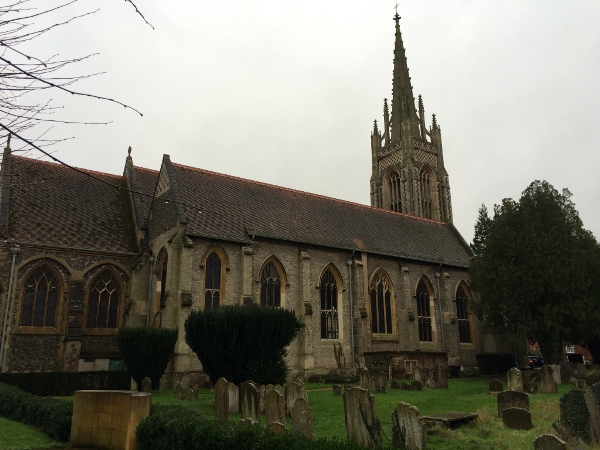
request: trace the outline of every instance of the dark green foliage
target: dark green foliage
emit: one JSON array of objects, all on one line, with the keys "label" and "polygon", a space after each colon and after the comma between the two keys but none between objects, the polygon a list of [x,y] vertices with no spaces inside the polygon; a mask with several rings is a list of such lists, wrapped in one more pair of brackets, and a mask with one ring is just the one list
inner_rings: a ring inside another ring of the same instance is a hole
[{"label": "dark green foliage", "polygon": [[483,203],[479,210],[479,213],[477,221],[475,225],[475,233],[473,241],[471,245],[473,252],[477,255],[481,254],[485,246],[485,240],[489,233],[491,225],[491,220],[488,213],[487,207]]},{"label": "dark green foliage", "polygon": [[591,439],[590,434],[590,415],[584,398],[585,390],[573,389],[562,396],[559,401],[560,409],[560,424],[565,427],[572,436],[580,438],[586,443],[590,443]]},{"label": "dark green foliage", "polygon": [[128,390],[130,387],[130,377],[128,373],[124,371],[93,371],[89,372],[62,372],[0,373],[0,382],[17,387],[36,396],[71,396],[78,390]]},{"label": "dark green foliage", "polygon": [[521,336],[539,344],[547,362],[561,362],[561,346],[564,341],[579,342],[591,331],[595,331],[600,301],[600,295],[595,283],[600,277],[600,247],[591,232],[584,229],[568,189],[560,193],[546,182],[535,181],[525,190],[518,202],[511,199],[504,199],[501,205],[494,205],[494,218],[486,220],[484,209],[480,210],[473,247],[480,256],[474,260],[470,273],[471,285],[476,292],[471,307],[486,329],[506,337]]},{"label": "dark green foliage", "polygon": [[160,379],[164,372],[173,353],[177,338],[177,330],[167,329],[143,328],[131,328],[120,328],[118,338],[120,350],[123,356],[126,368],[131,376],[141,389],[142,380],[146,377],[150,378],[153,389],[158,389]]},{"label": "dark green foliage", "polygon": [[73,406],[72,402],[49,398],[35,396],[15,387],[0,383],[0,415],[12,420],[24,423],[38,429],[56,441],[65,442],[69,442],[71,427],[71,420],[73,412]]},{"label": "dark green foliage", "polygon": [[349,444],[343,441],[324,439],[311,440],[303,436],[291,433],[283,435],[274,433],[263,426],[251,426],[238,423],[209,420],[203,418],[195,411],[177,406],[166,406],[158,408],[153,407],[152,411],[149,417],[141,421],[136,430],[137,444],[137,450],[163,450],[169,448],[181,450],[284,450],[364,450],[364,447]]},{"label": "dark green foliage", "polygon": [[244,305],[225,306],[205,311],[192,311],[185,323],[186,341],[201,361],[204,370],[214,384],[221,377],[238,384],[251,379],[261,384],[284,384],[288,369],[284,360],[286,348],[297,335],[303,326],[291,311],[285,309],[248,304]]},{"label": "dark green foliage", "polygon": [[476,355],[476,357],[480,374],[485,375],[499,375],[507,372],[510,368],[515,367],[515,356],[512,354],[481,353]]}]

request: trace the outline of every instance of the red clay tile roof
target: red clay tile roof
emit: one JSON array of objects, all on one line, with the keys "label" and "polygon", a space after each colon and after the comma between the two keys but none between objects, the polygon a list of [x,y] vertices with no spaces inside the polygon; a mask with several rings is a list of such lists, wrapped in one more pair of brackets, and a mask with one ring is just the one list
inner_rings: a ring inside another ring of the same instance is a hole
[{"label": "red clay tile roof", "polygon": [[252,235],[343,249],[353,249],[379,254],[464,267],[469,267],[471,254],[466,244],[456,229],[447,224],[340,200],[221,174],[177,164],[172,164],[187,219],[187,234],[245,242]]},{"label": "red clay tile roof", "polygon": [[[132,212],[127,192],[106,185],[59,164],[15,156],[12,156],[12,171],[10,199],[9,236],[17,242],[32,242],[53,246],[71,246],[85,249],[106,251],[135,253],[139,251],[136,241]],[[109,174],[80,169],[112,184],[126,188],[126,182],[123,176]]]}]

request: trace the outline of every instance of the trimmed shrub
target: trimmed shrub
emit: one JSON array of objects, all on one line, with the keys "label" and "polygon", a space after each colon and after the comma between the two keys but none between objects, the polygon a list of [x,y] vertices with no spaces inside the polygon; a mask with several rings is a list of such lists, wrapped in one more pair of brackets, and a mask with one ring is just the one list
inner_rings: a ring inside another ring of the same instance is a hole
[{"label": "trimmed shrub", "polygon": [[24,423],[38,429],[53,439],[60,442],[68,442],[70,438],[72,414],[73,414],[73,403],[69,401],[35,396],[15,387],[0,382],[0,415],[12,420]]},{"label": "trimmed shrub", "polygon": [[585,401],[585,390],[573,389],[562,396],[559,401],[560,411],[560,424],[567,430],[570,435],[581,439],[588,444],[591,442],[590,433],[590,414]]},{"label": "trimmed shrub", "polygon": [[480,353],[476,355],[478,365],[480,374],[485,375],[497,375],[505,373],[513,367],[515,367],[515,358],[513,354]]},{"label": "trimmed shrub", "polygon": [[25,391],[38,396],[71,396],[78,390],[129,390],[130,386],[130,377],[128,373],[124,371],[93,371],[89,372],[42,372],[20,373],[0,373],[0,382],[17,387]]},{"label": "trimmed shrub", "polygon": [[214,384],[221,377],[238,384],[250,379],[262,384],[284,384],[288,370],[284,360],[286,348],[297,335],[303,326],[291,311],[280,308],[248,304],[242,305],[225,306],[203,311],[192,311],[185,323],[186,341],[202,363],[203,369]]},{"label": "trimmed shrub", "polygon": [[160,379],[164,372],[173,353],[177,338],[177,330],[173,329],[137,328],[133,327],[120,328],[118,336],[119,347],[122,354],[127,371],[136,382],[140,388],[145,377],[151,378],[153,389],[158,389]]}]

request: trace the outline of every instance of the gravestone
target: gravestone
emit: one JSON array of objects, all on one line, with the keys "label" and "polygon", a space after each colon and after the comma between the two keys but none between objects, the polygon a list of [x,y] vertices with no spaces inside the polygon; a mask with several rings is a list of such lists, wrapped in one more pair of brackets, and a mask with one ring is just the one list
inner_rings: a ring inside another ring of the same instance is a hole
[{"label": "gravestone", "polygon": [[285,423],[285,397],[274,389],[269,391],[266,395],[265,402],[265,418],[267,426],[271,423]]},{"label": "gravestone", "polygon": [[239,387],[232,382],[229,382],[227,386],[229,401],[228,400],[229,410],[229,414],[240,414],[239,405],[240,405],[239,398]]},{"label": "gravestone", "polygon": [[567,450],[566,443],[560,439],[556,436],[551,434],[543,434],[537,438],[534,442],[534,450]]},{"label": "gravestone", "polygon": [[286,434],[287,430],[284,424],[282,423],[272,422],[274,423],[267,423],[267,428],[276,433],[281,434]]},{"label": "gravestone", "polygon": [[411,390],[416,391],[422,391],[422,386],[420,382],[416,380],[413,380],[411,383]]},{"label": "gravestone", "polygon": [[508,388],[509,391],[515,391],[522,392],[524,391],[523,384],[523,379],[522,374],[520,370],[516,368],[512,368],[507,372]]},{"label": "gravestone", "polygon": [[507,408],[502,411],[502,418],[504,425],[511,429],[524,430],[528,430],[532,428],[531,413],[527,410],[522,408],[513,407]]},{"label": "gravestone", "polygon": [[561,365],[559,364],[554,364],[552,365],[548,365],[551,367],[552,371],[552,376],[556,384],[559,385],[562,383],[560,372]]},{"label": "gravestone", "polygon": [[337,384],[333,386],[333,394],[336,395],[341,395],[341,387]]},{"label": "gravestone", "polygon": [[540,393],[551,394],[557,394],[558,390],[557,385],[553,377],[553,371],[552,367],[548,365],[541,366],[540,375],[541,379],[539,385],[539,389]]},{"label": "gravestone", "polygon": [[584,390],[573,389],[560,397],[559,401],[560,415],[559,421],[560,429],[565,431],[561,434],[561,438],[565,439],[570,437],[577,438],[589,443],[593,434],[591,424],[591,416],[588,409]]},{"label": "gravestone", "polygon": [[570,382],[571,378],[577,377],[576,376],[575,371],[572,363],[567,362],[563,362],[560,367],[560,370],[561,382],[564,383]]},{"label": "gravestone", "polygon": [[577,389],[584,389],[584,391],[587,387],[587,385],[586,378],[576,378],[574,381],[574,388]]},{"label": "gravestone", "polygon": [[391,389],[400,389],[400,383],[396,380],[392,380],[390,385]]},{"label": "gravestone", "polygon": [[260,398],[259,389],[256,383],[252,381],[247,381],[239,385],[240,411],[241,419],[255,423],[260,424],[260,416],[259,412]]},{"label": "gravestone", "polygon": [[142,392],[149,393],[151,393],[152,389],[152,383],[150,379],[151,378],[145,377],[142,381]]},{"label": "gravestone", "polygon": [[587,373],[587,369],[584,363],[575,363],[574,369],[576,374],[575,376],[578,378],[586,378],[588,374]]},{"label": "gravestone", "polygon": [[367,389],[359,388],[352,388],[345,391],[343,396],[344,402],[345,420],[348,440],[353,443],[370,448],[380,446],[382,442],[381,431],[381,424],[376,414],[375,405],[375,398]]},{"label": "gravestone", "polygon": [[293,382],[294,382],[302,386],[304,386],[304,377],[302,373],[298,373],[294,378]]},{"label": "gravestone", "polygon": [[419,365],[415,364],[413,366],[413,371],[412,376],[413,374],[413,380],[419,381],[419,382],[423,383],[422,373],[422,369]]},{"label": "gravestone", "polygon": [[192,385],[187,389],[186,393],[185,400],[190,401],[197,401],[198,397],[198,386],[194,385]]},{"label": "gravestone", "polygon": [[421,371],[421,380],[420,380],[423,386],[426,386],[432,388],[436,388],[435,367],[434,369],[428,368],[422,368]]},{"label": "gravestone", "polygon": [[426,435],[424,427],[418,408],[407,403],[400,402],[394,410],[392,414],[392,438],[394,447],[411,450],[419,450],[426,449]]},{"label": "gravestone", "polygon": [[595,438],[596,442],[600,441],[600,383],[591,386],[589,390],[584,395],[586,405],[589,412],[590,418],[590,423],[591,433]]},{"label": "gravestone", "polygon": [[294,382],[285,385],[285,394],[286,414],[291,416],[291,412],[295,403],[298,398],[302,398],[308,402],[307,394],[304,386]]},{"label": "gravestone", "polygon": [[360,387],[369,391],[371,391],[372,384],[371,375],[368,369],[364,368],[365,369],[360,369],[359,373],[360,377]]},{"label": "gravestone", "polygon": [[528,382],[524,383],[524,391],[529,394],[537,394],[538,392],[538,382],[536,377],[531,377],[531,378]]},{"label": "gravestone", "polygon": [[375,391],[378,393],[387,393],[387,376],[384,371],[379,371],[376,373],[375,380]]},{"label": "gravestone", "polygon": [[587,377],[586,379],[587,385],[587,386],[591,386],[595,384],[600,382],[600,371],[591,371]]},{"label": "gravestone", "polygon": [[488,382],[489,393],[490,392],[502,392],[503,390],[503,386],[501,381],[497,379],[493,379]]},{"label": "gravestone", "polygon": [[229,412],[229,397],[228,382],[224,377],[220,377],[215,385],[215,419],[227,421]]},{"label": "gravestone", "polygon": [[401,382],[400,389],[403,390],[411,390],[411,385],[409,383],[405,382],[403,382],[402,384]]},{"label": "gravestone", "polygon": [[175,398],[179,400],[182,400],[183,392],[183,388],[181,383],[179,382],[176,383],[175,392]]},{"label": "gravestone", "polygon": [[311,439],[313,438],[313,416],[312,409],[308,406],[308,402],[303,398],[298,398],[294,404],[292,411],[292,431],[295,433],[301,434]]},{"label": "gravestone", "polygon": [[497,394],[498,408],[498,416],[502,418],[502,411],[505,409],[514,407],[529,410],[529,398],[527,394],[521,392],[515,391],[504,391]]},{"label": "gravestone", "polygon": [[447,368],[443,364],[439,363],[435,365],[433,376],[434,374],[434,382],[435,388],[448,388],[447,379]]}]

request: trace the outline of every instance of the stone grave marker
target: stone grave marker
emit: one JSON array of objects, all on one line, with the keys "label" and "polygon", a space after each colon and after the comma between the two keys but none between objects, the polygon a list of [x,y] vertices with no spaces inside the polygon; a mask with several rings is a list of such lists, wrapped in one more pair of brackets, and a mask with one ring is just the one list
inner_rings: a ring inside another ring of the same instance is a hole
[{"label": "stone grave marker", "polygon": [[447,379],[447,368],[442,363],[437,363],[434,369],[434,383],[436,388],[448,388]]},{"label": "stone grave marker", "polygon": [[574,381],[574,388],[577,389],[581,389],[585,390],[587,387],[587,385],[586,378],[576,378]]},{"label": "stone grave marker", "polygon": [[522,374],[520,370],[516,368],[512,368],[507,372],[508,390],[512,391],[524,392],[523,383],[523,378]]},{"label": "stone grave marker", "polygon": [[304,386],[304,377],[302,373],[298,373],[294,378],[293,382],[295,382],[300,385],[303,386]]},{"label": "stone grave marker", "polygon": [[384,371],[379,371],[376,373],[375,382],[375,389],[377,393],[387,393],[387,376]]},{"label": "stone grave marker", "polygon": [[529,410],[529,398],[527,394],[521,392],[515,391],[504,391],[497,394],[498,408],[498,416],[502,418],[502,411],[505,409],[515,407],[523,409]]},{"label": "stone grave marker", "polygon": [[375,405],[375,398],[367,389],[359,388],[352,388],[345,391],[343,396],[344,400],[344,404],[345,420],[348,440],[353,443],[370,448],[380,446],[382,442],[381,429],[381,424],[376,414]]},{"label": "stone grave marker", "polygon": [[302,398],[308,402],[307,394],[304,386],[294,382],[285,385],[285,394],[286,414],[291,416],[291,412],[295,403],[298,398]]},{"label": "stone grave marker", "polygon": [[390,385],[391,389],[400,389],[400,383],[396,380],[392,380]]},{"label": "stone grave marker", "polygon": [[294,404],[292,411],[292,431],[303,435],[311,439],[313,438],[313,415],[312,408],[308,407],[308,402],[303,398],[298,398]]},{"label": "stone grave marker", "polygon": [[559,385],[562,383],[560,372],[561,366],[560,364],[554,364],[552,365],[548,365],[551,367],[552,371],[552,376],[556,384]]},{"label": "stone grave marker", "polygon": [[337,384],[333,386],[333,394],[338,396],[341,395],[341,387]]},{"label": "stone grave marker", "polygon": [[489,392],[493,393],[494,392],[502,392],[503,390],[503,386],[501,381],[497,379],[493,379],[488,382],[488,384]]},{"label": "stone grave marker", "polygon": [[522,408],[514,407],[503,409],[502,414],[502,418],[504,425],[511,429],[524,430],[528,430],[532,428],[531,413],[527,410]]},{"label": "stone grave marker", "polygon": [[285,397],[274,389],[272,389],[266,394],[265,403],[265,418],[267,425],[271,423],[285,423]]},{"label": "stone grave marker", "polygon": [[534,441],[534,450],[567,450],[566,443],[553,434],[543,434]]},{"label": "stone grave marker", "polygon": [[592,434],[596,438],[595,441],[600,441],[600,383],[591,386],[584,396],[586,405],[590,415],[590,426]]},{"label": "stone grave marker", "polygon": [[586,380],[587,386],[591,386],[595,384],[600,382],[600,371],[591,371],[589,375],[587,376]]},{"label": "stone grave marker", "polygon": [[198,386],[194,385],[192,385],[187,389],[186,393],[185,400],[190,401],[197,401],[198,397]]},{"label": "stone grave marker", "polygon": [[227,386],[229,401],[228,400],[229,410],[229,414],[240,414],[239,405],[240,405],[239,398],[239,387],[232,382],[229,382]]},{"label": "stone grave marker", "polygon": [[286,434],[287,430],[284,424],[282,423],[272,422],[274,423],[267,423],[267,428],[279,434]]},{"label": "stone grave marker", "polygon": [[422,369],[419,365],[415,364],[413,366],[413,371],[412,376],[413,374],[413,380],[419,381],[419,382],[423,383],[422,373]]},{"label": "stone grave marker", "polygon": [[215,385],[215,418],[218,420],[222,420],[227,421],[229,412],[229,397],[228,382],[224,377],[220,377]]},{"label": "stone grave marker", "polygon": [[362,368],[364,369],[360,369],[360,387],[369,391],[371,391],[372,384],[371,375],[368,369],[366,368]]},{"label": "stone grave marker", "polygon": [[561,382],[564,383],[570,382],[571,378],[577,377],[576,376],[575,371],[573,366],[571,363],[567,362],[563,362],[560,366],[560,370]]},{"label": "stone grave marker", "polygon": [[423,422],[422,422],[418,408],[407,403],[400,402],[394,410],[392,414],[392,439],[394,447],[411,450],[422,450],[426,449],[426,435]]},{"label": "stone grave marker", "polygon": [[562,395],[559,401],[560,415],[559,421],[560,437],[566,440],[571,437],[589,443],[593,434],[592,419],[587,404],[584,391],[576,389],[572,390]]},{"label": "stone grave marker", "polygon": [[256,383],[252,381],[246,381],[239,386],[240,409],[241,419],[255,423],[260,424],[260,415],[259,413],[260,397],[259,389]]},{"label": "stone grave marker", "polygon": [[183,392],[183,388],[181,383],[179,382],[176,383],[175,392],[175,398],[179,400],[182,400]]},{"label": "stone grave marker", "polygon": [[584,363],[575,363],[574,369],[576,374],[575,377],[578,378],[586,378],[588,374],[587,373],[587,369]]},{"label": "stone grave marker", "polygon": [[145,377],[142,381],[142,392],[149,393],[151,393],[152,389],[152,383],[150,379],[151,378]]},{"label": "stone grave marker", "polygon": [[530,377],[532,378],[528,381],[524,383],[524,391],[529,394],[537,394],[538,392],[538,382],[536,377]]},{"label": "stone grave marker", "polygon": [[422,386],[420,382],[416,380],[413,380],[411,383],[411,390],[416,391],[422,391]]},{"label": "stone grave marker", "polygon": [[401,382],[400,389],[403,390],[411,390],[411,385],[409,383],[405,382],[403,382],[402,384]]},{"label": "stone grave marker", "polygon": [[352,388],[353,386],[349,384],[345,384],[344,386],[344,390],[346,390]]},{"label": "stone grave marker", "polygon": [[553,394],[557,394],[558,392],[557,384],[553,376],[553,368],[549,365],[545,365],[541,367],[540,374],[541,379],[539,385],[539,389],[540,393]]},{"label": "stone grave marker", "polygon": [[421,382],[423,386],[426,386],[432,388],[436,388],[437,384],[436,383],[435,368],[422,368],[421,371]]},{"label": "stone grave marker", "polygon": [[[267,385],[260,385],[258,386],[259,392],[259,410],[260,414],[264,414],[265,410],[265,403],[266,389]],[[273,386],[271,385],[270,385],[268,386]]]}]

